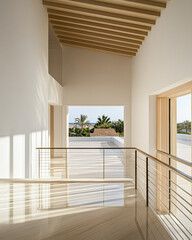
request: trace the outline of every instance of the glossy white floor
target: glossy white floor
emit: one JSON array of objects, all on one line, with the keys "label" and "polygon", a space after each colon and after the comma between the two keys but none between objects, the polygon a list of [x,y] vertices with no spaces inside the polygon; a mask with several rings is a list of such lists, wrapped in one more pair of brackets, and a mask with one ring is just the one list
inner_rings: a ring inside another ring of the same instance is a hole
[{"label": "glossy white floor", "polygon": [[28,185],[20,184],[9,185],[4,184],[0,185],[1,196],[0,201],[0,240],[35,240],[39,239],[60,240],[93,240],[91,239],[100,240],[120,240],[127,239],[131,240],[148,239],[167,240],[171,239],[159,220],[150,209],[145,206],[145,202],[140,195],[136,195],[134,187],[132,183],[120,184],[98,184],[91,183],[87,184],[32,184]]}]

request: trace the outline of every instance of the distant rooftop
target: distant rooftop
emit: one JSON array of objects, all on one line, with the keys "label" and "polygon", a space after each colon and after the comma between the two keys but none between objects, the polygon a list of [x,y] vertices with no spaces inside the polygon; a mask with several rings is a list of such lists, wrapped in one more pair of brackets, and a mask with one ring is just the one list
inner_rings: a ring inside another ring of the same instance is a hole
[{"label": "distant rooftop", "polygon": [[90,133],[91,138],[92,137],[96,136],[94,137],[99,136],[119,136],[114,129],[110,128],[109,129],[99,128],[95,128],[93,133]]}]

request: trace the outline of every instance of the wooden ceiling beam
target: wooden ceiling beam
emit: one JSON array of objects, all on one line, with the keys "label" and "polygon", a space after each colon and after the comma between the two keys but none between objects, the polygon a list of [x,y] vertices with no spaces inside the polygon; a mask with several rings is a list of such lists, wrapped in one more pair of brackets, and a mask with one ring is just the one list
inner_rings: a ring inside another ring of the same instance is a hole
[{"label": "wooden ceiling beam", "polygon": [[53,15],[49,15],[50,22],[53,21],[59,21],[63,24],[67,23],[71,23],[79,25],[85,25],[90,27],[91,26],[99,28],[103,28],[105,29],[118,31],[122,32],[131,33],[139,35],[146,36],[148,35],[148,32],[140,30],[136,30],[131,28],[127,28],[123,27],[115,26],[107,24],[100,23],[89,21],[77,19],[72,18],[68,17],[57,16]]},{"label": "wooden ceiling beam", "polygon": [[57,35],[63,32],[67,33],[78,34],[86,36],[89,36],[94,37],[107,39],[119,41],[119,42],[130,43],[137,45],[141,45],[142,43],[142,41],[126,38],[116,37],[118,36],[112,36],[104,34],[91,32],[87,31],[79,30],[75,30],[68,28],[63,28],[55,26],[56,27],[53,27],[54,30]]},{"label": "wooden ceiling beam", "polygon": [[131,34],[120,32],[113,31],[99,28],[85,26],[71,23],[67,23],[63,25],[63,23],[58,21],[55,21],[51,20],[50,22],[52,26],[57,26],[62,28],[62,27],[66,28],[75,29],[83,30],[98,33],[102,33],[117,36],[122,37],[135,39],[139,40],[143,40],[146,38],[143,36]]},{"label": "wooden ceiling beam", "polygon": [[132,16],[115,13],[104,11],[92,9],[88,9],[84,7],[75,6],[64,3],[53,2],[50,0],[43,0],[43,3],[47,8],[52,9],[66,10],[66,9],[83,13],[89,14],[93,14],[105,17],[109,17],[121,20],[131,21],[134,22],[138,22],[144,24],[154,25],[155,24],[155,20],[144,18]]},{"label": "wooden ceiling beam", "polygon": [[[102,7],[104,11],[108,11],[120,10],[133,13],[137,13],[147,15],[158,17],[160,16],[160,11],[155,10],[151,10],[134,7],[130,7],[130,6],[116,4],[113,2],[109,3],[109,2],[100,1],[86,0],[70,0],[70,2],[83,3],[85,7],[89,8],[90,7],[96,7],[94,6]],[[62,3],[65,3],[65,1],[68,5],[68,2],[64,0],[62,0]]]},{"label": "wooden ceiling beam", "polygon": [[164,2],[160,2],[149,0],[123,0],[123,1],[132,3],[136,3],[148,6],[162,8],[162,9],[166,8],[166,3]]},{"label": "wooden ceiling beam", "polygon": [[77,0],[42,0],[44,5],[47,7],[48,15],[50,23],[53,27],[59,41],[62,45],[88,49],[103,52],[126,56],[135,56],[143,41],[152,27],[156,23],[156,18],[160,16],[161,10],[166,7],[166,2],[157,0]]},{"label": "wooden ceiling beam", "polygon": [[60,39],[64,38],[66,37],[79,39],[84,40],[88,40],[97,42],[101,44],[106,43],[110,45],[117,46],[122,46],[128,48],[136,49],[137,50],[139,49],[139,45],[132,44],[130,43],[120,42],[109,39],[98,38],[96,37],[86,36],[74,33],[75,34],[70,33],[60,32],[56,32],[57,38]]},{"label": "wooden ceiling beam", "polygon": [[129,48],[127,48],[120,46],[111,45],[107,43],[103,43],[101,44],[95,41],[92,41],[84,39],[85,40],[74,38],[68,37],[58,36],[60,42],[62,43],[64,41],[72,42],[76,42],[78,45],[78,43],[87,44],[100,47],[100,46],[112,49],[125,51],[132,52],[136,53],[137,51],[137,49]]},{"label": "wooden ceiling beam", "polygon": [[71,18],[87,20],[92,21],[99,23],[103,23],[120,26],[121,27],[126,27],[136,29],[140,29],[147,32],[151,30],[151,28],[150,26],[146,26],[144,25],[127,22],[120,21],[116,20],[108,19],[100,17],[85,15],[84,15],[80,13],[73,13],[65,11],[61,11],[53,9],[48,9],[48,14],[50,14],[53,16],[57,16],[58,18],[58,19],[62,17],[66,17],[66,16]]},{"label": "wooden ceiling beam", "polygon": [[106,52],[119,55],[129,56],[129,57],[137,55],[135,54],[137,53],[123,51],[107,48],[95,46],[92,45],[73,42],[66,41],[62,41],[61,43],[66,46],[77,47],[89,49],[93,50],[98,51]]}]

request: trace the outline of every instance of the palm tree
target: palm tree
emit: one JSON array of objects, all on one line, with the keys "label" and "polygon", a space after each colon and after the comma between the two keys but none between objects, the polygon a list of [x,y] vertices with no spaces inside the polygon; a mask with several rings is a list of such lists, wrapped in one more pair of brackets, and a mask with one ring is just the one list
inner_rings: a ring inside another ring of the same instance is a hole
[{"label": "palm tree", "polygon": [[80,117],[81,118],[75,118],[75,124],[76,126],[80,126],[80,127],[83,133],[83,131],[84,127],[89,126],[92,124],[88,121],[85,120],[88,118],[86,115],[81,114]]},{"label": "palm tree", "polygon": [[103,114],[101,118],[99,115],[97,123],[96,122],[95,127],[106,126],[108,126],[109,127],[111,123],[110,118],[110,117],[104,115]]},{"label": "palm tree", "polygon": [[124,132],[124,121],[119,119],[117,120],[119,121],[116,121],[112,122],[111,127],[115,129],[116,132],[121,134],[122,133]]}]

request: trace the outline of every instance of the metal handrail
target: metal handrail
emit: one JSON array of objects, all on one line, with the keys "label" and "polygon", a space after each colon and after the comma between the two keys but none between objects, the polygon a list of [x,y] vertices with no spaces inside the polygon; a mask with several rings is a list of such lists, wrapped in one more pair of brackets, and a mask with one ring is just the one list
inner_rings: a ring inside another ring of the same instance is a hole
[{"label": "metal handrail", "polygon": [[192,167],[192,162],[187,161],[181,158],[175,156],[167,153],[163,151],[157,150],[157,153],[161,154],[175,160],[185,165]]},{"label": "metal handrail", "polygon": [[[138,148],[134,147],[111,147],[113,148],[109,147],[93,147],[89,148],[83,147],[76,148],[78,147],[38,147],[35,149],[40,150],[57,150],[61,149],[68,150],[105,150],[111,150],[115,149],[126,150],[134,150],[139,152],[144,155],[145,155],[145,157],[150,159],[166,168],[171,171],[187,180],[188,181],[192,183],[192,176],[189,175],[163,162],[157,158],[145,152]],[[188,166],[192,167],[192,165],[191,163],[172,155],[166,153],[158,150],[158,152],[163,154],[167,156],[169,156],[169,158],[173,158],[177,161],[187,165]]]},{"label": "metal handrail", "polygon": [[[82,149],[87,150],[85,149],[90,150],[95,150],[93,149],[97,150],[102,149],[102,150],[109,149],[114,149],[127,150],[125,149],[132,150],[136,150],[144,152],[138,148],[134,147],[88,147],[90,148],[84,147],[38,147],[35,149],[40,150],[42,149],[47,150],[62,149],[69,150],[67,149],[72,150],[78,149],[80,150]],[[166,156],[179,162],[189,166],[192,167],[192,163],[183,159],[167,153],[163,151],[159,150],[157,150],[157,153],[159,153]],[[145,154],[147,154],[146,152]]]},{"label": "metal handrail", "polygon": [[179,175],[192,183],[192,176],[189,175],[184,173],[181,171],[171,166],[170,166],[167,164],[156,158],[151,155],[146,153],[143,151],[139,149],[136,150],[138,151],[155,162],[163,166],[169,170],[170,170],[177,174],[178,175]]},{"label": "metal handrail", "polygon": [[103,149],[125,149],[134,150],[138,148],[132,147],[88,147],[90,148],[84,147],[38,147],[35,149],[40,150],[47,150],[62,149],[66,150],[70,149],[68,150],[72,149],[76,149],[78,150],[82,149],[87,150],[85,149],[90,150],[88,149],[92,150],[91,149],[93,150],[96,149],[94,150]]}]

